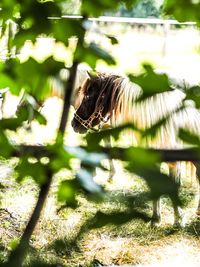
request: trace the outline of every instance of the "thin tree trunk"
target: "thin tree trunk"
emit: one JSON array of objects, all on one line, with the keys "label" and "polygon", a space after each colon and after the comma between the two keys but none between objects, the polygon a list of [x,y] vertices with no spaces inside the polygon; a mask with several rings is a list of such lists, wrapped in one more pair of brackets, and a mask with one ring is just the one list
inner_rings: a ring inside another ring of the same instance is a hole
[{"label": "thin tree trunk", "polygon": [[29,244],[29,241],[38,221],[43,207],[48,194],[52,179],[52,175],[50,171],[48,171],[48,181],[44,184],[41,186],[37,202],[27,225],[24,231],[19,244],[11,253],[8,260],[7,267],[21,267],[27,252]]}]

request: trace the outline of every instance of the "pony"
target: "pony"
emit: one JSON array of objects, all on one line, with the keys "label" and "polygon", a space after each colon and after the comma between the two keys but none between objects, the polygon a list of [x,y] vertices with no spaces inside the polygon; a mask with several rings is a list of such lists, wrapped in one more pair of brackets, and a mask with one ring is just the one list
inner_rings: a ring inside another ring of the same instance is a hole
[{"label": "pony", "polygon": [[[187,128],[197,133],[200,132],[200,112],[191,105],[188,104],[185,109],[179,109],[185,96],[181,90],[175,89],[172,91],[164,92],[150,97],[144,101],[140,102],[136,101],[141,94],[141,88],[134,83],[130,82],[128,78],[112,74],[99,73],[96,76],[88,78],[83,84],[79,92],[80,103],[75,112],[71,124],[75,132],[82,134],[97,126],[102,127],[105,123],[109,123],[111,128],[128,122],[132,123],[141,129],[147,129],[166,116],[170,115],[166,124],[161,127],[155,139],[141,140],[137,134],[131,131],[131,141],[133,145],[141,145],[146,147],[159,148],[166,148],[171,149],[183,147],[183,143],[178,139],[177,134],[180,127]],[[160,198],[153,200],[153,211],[152,222],[159,223],[161,219],[160,210]],[[169,172],[179,184],[180,180],[179,163],[169,163]],[[180,225],[182,221],[182,215],[180,209],[174,206],[174,225]],[[198,180],[200,184],[200,167],[198,163],[194,163]],[[197,209],[197,214],[200,215],[200,196]]]}]

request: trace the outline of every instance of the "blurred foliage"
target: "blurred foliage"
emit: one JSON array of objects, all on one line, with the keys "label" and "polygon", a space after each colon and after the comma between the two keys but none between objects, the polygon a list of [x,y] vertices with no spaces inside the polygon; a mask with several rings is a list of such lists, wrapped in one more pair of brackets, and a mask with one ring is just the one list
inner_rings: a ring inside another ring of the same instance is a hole
[{"label": "blurred foliage", "polygon": [[[103,15],[107,12],[116,12],[122,3],[129,11],[139,1],[133,0],[111,1],[103,0],[92,1],[86,0],[80,1],[49,0],[43,1],[29,0],[25,1],[19,0],[0,0],[0,23],[1,29],[0,38],[6,38],[6,54],[0,60],[0,88],[9,88],[11,93],[19,96],[24,92],[27,98],[32,97],[36,102],[43,101],[49,93],[49,78],[58,76],[66,67],[64,63],[66,59],[59,61],[52,56],[42,60],[37,60],[31,57],[24,61],[20,61],[20,52],[27,40],[35,43],[39,37],[50,37],[67,47],[69,38],[74,36],[78,39],[74,54],[74,63],[85,62],[94,69],[99,58],[109,65],[115,64],[114,58],[102,48],[95,43],[86,43],[84,38],[88,25],[86,26],[87,17]],[[71,151],[64,146],[62,135],[59,131],[55,143],[48,146],[49,156],[42,160],[42,155],[36,159],[30,152],[20,158],[16,167],[18,181],[23,182],[25,177],[32,177],[41,189],[50,185],[53,175],[66,168],[73,173],[73,179],[61,181],[57,194],[58,200],[68,206],[74,207],[78,206],[77,195],[80,191],[86,196],[98,196],[90,199],[97,201],[102,198],[106,191],[93,180],[93,173],[96,167],[104,168],[101,163],[103,159],[112,157],[116,149],[112,148],[109,156],[99,150],[100,141],[111,136],[117,140],[121,132],[127,128],[143,133],[133,125],[127,125],[118,128],[87,135],[87,147]],[[161,174],[157,165],[160,161],[159,155],[150,153],[144,149],[134,148],[128,148],[123,160],[127,161],[127,170],[143,177],[150,189],[151,198],[156,198],[164,194],[169,196],[176,205],[180,203],[178,197],[178,187],[169,176]],[[10,158],[17,149],[9,138],[8,131],[16,131],[30,119],[30,113],[40,123],[45,125],[46,120],[35,107],[34,101],[30,101],[20,107],[15,118],[3,118],[0,122],[0,156]],[[144,65],[144,73],[138,76],[129,75],[130,79],[142,87],[143,91],[140,101],[161,92],[172,90],[167,75],[163,74],[156,74],[150,65]],[[177,1],[166,0],[164,8],[166,14],[172,15],[179,20],[193,20],[199,23],[199,3],[181,0]],[[142,211],[133,209],[131,213],[119,213],[105,214],[99,211],[96,217],[94,227],[100,227],[109,223],[121,224],[137,217],[148,222],[149,218]],[[188,88],[187,99],[194,101],[197,108],[199,108],[199,86]],[[76,5],[84,19],[76,20],[65,19],[61,17],[69,8],[69,12],[73,12]],[[180,134],[181,139],[191,144],[199,145],[199,138],[181,129]],[[72,162],[74,158],[78,160],[81,167],[78,172],[74,174]],[[10,257],[10,262],[1,264],[1,266],[19,266]],[[151,134],[165,122],[166,118],[152,129],[148,129]],[[27,250],[22,245],[23,249],[19,255],[23,262]],[[30,266],[58,266],[53,264],[40,264],[36,262]],[[118,41],[114,38],[105,35],[114,44]],[[34,217],[29,218],[36,224],[38,219]],[[149,0],[144,2],[150,6]],[[43,201],[40,205],[44,204],[45,196]],[[16,260],[18,255],[14,255]]]},{"label": "blurred foliage", "polygon": [[131,9],[127,10],[125,6],[123,5],[122,5],[117,13],[118,16],[129,17],[142,18],[153,17],[157,18],[161,16],[161,8],[163,1],[161,0],[140,0],[142,1],[137,1],[136,5]]},{"label": "blurred foliage", "polygon": [[70,15],[78,15],[80,14],[81,0],[68,0],[66,1],[61,1],[62,13],[65,15],[69,14]]},{"label": "blurred foliage", "polygon": [[119,5],[123,3],[126,7],[126,8],[130,9],[137,1],[138,0],[122,0],[117,2],[114,0],[107,1],[105,0],[96,0],[95,3],[95,4],[89,0],[83,0],[82,2],[81,9],[81,13],[88,16],[97,16],[101,15],[107,11],[114,11],[118,10],[119,6]]},{"label": "blurred foliage", "polygon": [[163,9],[165,14],[173,17],[179,21],[193,21],[197,23],[199,27],[200,19],[200,5],[199,1],[181,0],[176,1],[174,0],[165,0],[164,3]]},{"label": "blurred foliage", "polygon": [[137,76],[133,76],[131,73],[129,76],[130,80],[134,83],[138,84],[142,89],[142,94],[138,99],[137,97],[137,101],[142,101],[156,94],[162,93],[167,91],[171,91],[172,89],[167,75],[165,74],[161,74],[155,73],[151,65],[147,64],[145,64],[143,65],[144,71],[145,72]]}]

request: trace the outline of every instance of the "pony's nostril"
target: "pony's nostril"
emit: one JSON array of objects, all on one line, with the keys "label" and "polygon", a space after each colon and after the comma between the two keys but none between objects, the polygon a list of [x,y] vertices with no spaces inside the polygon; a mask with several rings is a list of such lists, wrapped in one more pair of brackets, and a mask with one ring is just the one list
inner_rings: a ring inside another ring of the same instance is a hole
[{"label": "pony's nostril", "polygon": [[71,123],[71,125],[73,128],[73,129],[77,128],[77,122],[76,124],[75,119],[73,119]]},{"label": "pony's nostril", "polygon": [[74,131],[78,133],[83,134],[87,132],[87,128],[78,123],[77,122],[75,118],[74,118],[71,123],[71,125]]}]

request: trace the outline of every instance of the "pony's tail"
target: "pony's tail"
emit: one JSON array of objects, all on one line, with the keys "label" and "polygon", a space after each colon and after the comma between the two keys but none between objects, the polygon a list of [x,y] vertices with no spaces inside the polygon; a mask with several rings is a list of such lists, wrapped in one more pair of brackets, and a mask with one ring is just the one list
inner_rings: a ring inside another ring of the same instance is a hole
[{"label": "pony's tail", "polygon": [[169,171],[169,173],[175,177],[176,181],[180,183],[181,184],[184,182],[190,186],[191,186],[194,184],[195,184],[197,176],[196,175],[196,168],[194,164],[192,162],[188,161],[177,161],[179,162],[167,163]]},{"label": "pony's tail", "polygon": [[178,166],[177,170],[176,171],[178,170],[179,175],[182,181],[186,181],[185,182],[190,184],[191,186],[195,183],[196,179],[196,168],[194,164],[192,162],[188,161],[184,161],[180,162],[177,162],[179,163],[174,165]]},{"label": "pony's tail", "polygon": [[195,165],[191,162],[182,162],[183,168],[184,166],[183,171],[185,171],[185,173],[183,173],[184,177],[186,177],[187,180],[188,178],[188,182],[189,180],[192,185],[196,180],[196,169]]}]

